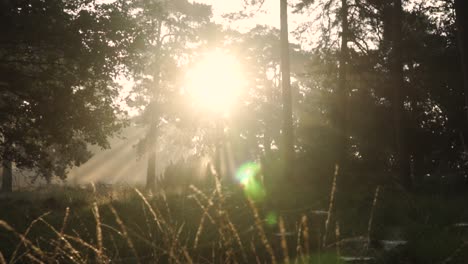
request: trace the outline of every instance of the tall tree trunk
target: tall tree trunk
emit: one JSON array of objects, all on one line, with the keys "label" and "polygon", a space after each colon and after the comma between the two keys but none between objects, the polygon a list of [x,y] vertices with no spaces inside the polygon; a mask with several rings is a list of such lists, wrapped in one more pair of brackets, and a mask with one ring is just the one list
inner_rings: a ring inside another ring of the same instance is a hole
[{"label": "tall tree trunk", "polygon": [[[263,130],[264,128],[264,135],[263,139],[264,149],[264,156],[270,157],[271,153],[271,149],[272,137],[271,131],[272,125],[272,119],[268,114],[266,117],[265,115],[264,125]],[[277,84],[276,86],[276,82],[273,78],[273,80],[265,81],[266,93],[266,98],[267,102],[273,102],[274,98],[273,94],[273,90],[278,88]]]},{"label": "tall tree trunk", "polygon": [[12,166],[12,162],[10,161],[3,161],[2,164],[3,168],[2,177],[2,186],[1,191],[4,192],[12,192],[13,188],[13,181]]},{"label": "tall tree trunk", "polygon": [[156,178],[156,156],[157,130],[159,118],[156,112],[156,107],[161,78],[160,67],[161,62],[160,57],[162,46],[162,23],[163,22],[159,21],[157,27],[157,42],[155,50],[156,60],[156,66],[153,77],[153,83],[151,103],[152,107],[150,115],[150,129],[149,133],[150,151],[148,154],[147,173],[146,190],[154,190],[155,186]]},{"label": "tall tree trunk", "polygon": [[347,117],[348,95],[348,90],[346,86],[347,74],[348,50],[349,24],[348,26],[348,5],[347,0],[341,0],[342,7],[341,8],[341,18],[342,26],[341,41],[341,45],[339,63],[339,72],[338,93],[338,97],[336,109],[337,113],[337,128],[338,132],[337,143],[337,157],[336,161],[342,172],[346,158],[348,136],[347,135]]},{"label": "tall tree trunk", "polygon": [[464,83],[465,107],[465,112],[467,119],[468,123],[468,31],[467,33],[468,27],[468,0],[455,0],[456,23],[458,35],[458,46],[461,60],[461,64]]},{"label": "tall tree trunk", "polygon": [[455,6],[456,24],[457,30],[458,46],[460,57],[461,70],[463,77],[463,86],[465,102],[465,106],[464,107],[466,120],[462,126],[460,135],[463,147],[465,152],[468,152],[467,142],[468,138],[468,31],[468,0],[455,0]]},{"label": "tall tree trunk", "polygon": [[403,13],[402,0],[393,0],[393,23],[392,27],[393,35],[392,40],[391,63],[390,71],[394,90],[392,103],[393,109],[393,118],[396,147],[396,155],[397,171],[400,182],[405,188],[410,189],[412,188],[412,183],[410,165],[410,161],[406,139],[406,126],[404,110],[404,77],[402,57],[402,25]]},{"label": "tall tree trunk", "polygon": [[[341,192],[336,190],[342,187],[339,183],[339,179],[338,174],[342,173],[345,169],[345,163],[346,159],[348,135],[347,132],[347,121],[348,91],[346,83],[347,78],[348,48],[349,27],[348,20],[348,0],[341,0],[340,21],[341,19],[341,44],[339,58],[339,64],[337,98],[335,109],[336,114],[335,119],[337,132],[336,133],[335,164],[334,169],[335,169],[332,183],[332,187],[335,191],[334,195],[335,199],[332,213],[328,222],[334,223],[338,219],[337,210],[337,206],[341,205],[342,201]],[[323,243],[325,245],[327,238],[328,240],[327,234],[325,234]]]},{"label": "tall tree trunk", "polygon": [[283,110],[283,147],[284,169],[284,178],[291,178],[294,174],[294,159],[295,159],[293,126],[292,109],[292,94],[290,80],[290,61],[289,50],[288,31],[287,8],[287,0],[280,0],[280,15],[281,29],[280,33],[281,49],[281,62],[282,84]]}]

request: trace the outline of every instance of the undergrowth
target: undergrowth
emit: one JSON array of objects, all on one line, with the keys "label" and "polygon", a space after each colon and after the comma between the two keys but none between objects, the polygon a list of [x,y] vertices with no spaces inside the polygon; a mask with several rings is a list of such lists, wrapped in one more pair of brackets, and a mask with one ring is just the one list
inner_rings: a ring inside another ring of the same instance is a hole
[{"label": "undergrowth", "polygon": [[[240,187],[223,185],[217,177],[211,188],[191,185],[182,193],[176,194],[164,189],[153,193],[143,191],[139,188],[98,185],[85,189],[74,187],[58,187],[43,191],[25,192],[2,197],[0,205],[0,263],[128,263],[324,263],[466,263],[466,233],[452,224],[468,219],[464,196],[449,199],[433,196],[412,196],[402,197],[400,193],[377,186],[369,193],[355,193],[347,197],[337,195],[340,189],[334,182],[327,192],[313,192],[309,189],[283,186],[281,193],[268,193],[265,201],[255,201],[246,196]],[[404,240],[406,244],[390,251],[384,251],[380,241],[385,239]]]}]

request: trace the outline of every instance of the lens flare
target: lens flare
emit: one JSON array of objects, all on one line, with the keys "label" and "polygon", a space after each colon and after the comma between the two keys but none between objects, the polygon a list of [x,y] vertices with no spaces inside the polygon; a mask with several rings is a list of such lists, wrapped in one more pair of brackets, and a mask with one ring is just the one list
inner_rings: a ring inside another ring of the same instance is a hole
[{"label": "lens flare", "polygon": [[265,218],[265,221],[268,226],[276,226],[278,222],[278,215],[274,212],[272,211],[268,213]]},{"label": "lens flare", "polygon": [[244,190],[245,195],[249,198],[255,201],[261,201],[265,198],[266,194],[265,190],[262,183],[259,178],[261,172],[261,168],[259,164],[252,162],[250,162],[243,165],[238,169],[236,174],[236,178],[239,183]]}]

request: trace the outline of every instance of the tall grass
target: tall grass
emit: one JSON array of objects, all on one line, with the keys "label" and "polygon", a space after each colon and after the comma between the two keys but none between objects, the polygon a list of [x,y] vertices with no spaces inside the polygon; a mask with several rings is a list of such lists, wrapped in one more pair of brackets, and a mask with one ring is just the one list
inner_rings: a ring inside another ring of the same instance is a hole
[{"label": "tall grass", "polygon": [[[298,211],[277,211],[277,222],[271,223],[265,219],[270,209],[268,205],[248,199],[238,187],[226,186],[217,175],[214,179],[214,188],[191,186],[182,194],[171,194],[169,190],[151,195],[144,193],[137,188],[121,190],[111,196],[95,191],[71,191],[68,198],[66,194],[59,194],[56,206],[44,213],[39,211],[43,202],[36,201],[36,209],[31,214],[37,216],[24,226],[20,224],[25,219],[11,218],[9,222],[0,219],[0,263],[71,263],[75,264],[88,263],[324,263],[343,263],[339,256],[349,254],[348,244],[356,239],[350,237],[345,224],[351,220],[347,218],[339,218],[333,211],[341,209],[335,205],[337,169],[336,169],[327,202],[322,203],[323,207],[328,206],[325,219],[308,208]],[[367,214],[362,217],[367,224],[361,233],[367,245],[381,233],[379,224],[383,221],[378,209],[383,206],[380,187],[377,187],[367,208]],[[459,248],[454,248],[442,259],[448,259],[448,263],[457,258],[467,246],[463,241]],[[2,214],[0,218],[9,218]]]},{"label": "tall grass", "polygon": [[[7,222],[0,220],[0,234],[7,232],[11,235],[10,241],[18,240],[12,252],[0,248],[0,263],[149,263],[153,262],[174,263],[277,263],[280,251],[284,263],[289,263],[291,257],[306,260],[309,252],[309,237],[306,217],[301,221],[300,238],[296,247],[300,249],[297,254],[290,255],[286,234],[285,220],[280,215],[278,226],[267,229],[263,212],[254,201],[241,197],[241,191],[233,197],[226,196],[220,179],[218,178],[214,189],[203,190],[195,186],[190,186],[186,202],[191,201],[189,212],[183,212],[175,198],[162,193],[150,197],[138,189],[134,189],[135,194],[126,200],[115,199],[107,200],[93,191],[88,205],[81,208],[65,207],[64,211],[56,210],[42,214],[31,222],[24,232],[20,232]],[[135,214],[128,216],[128,204]],[[276,229],[280,231],[280,237],[275,236]],[[59,215],[63,215],[62,219],[57,219]]]}]

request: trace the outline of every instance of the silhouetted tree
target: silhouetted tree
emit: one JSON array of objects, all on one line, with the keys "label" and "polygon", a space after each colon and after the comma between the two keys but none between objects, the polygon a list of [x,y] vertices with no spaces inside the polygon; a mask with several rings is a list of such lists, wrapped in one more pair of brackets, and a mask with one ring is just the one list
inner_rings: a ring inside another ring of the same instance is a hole
[{"label": "silhouetted tree", "polygon": [[458,34],[457,33],[458,41],[458,46],[460,54],[460,60],[462,71],[464,83],[465,105],[465,109],[468,121],[468,32],[467,34],[468,26],[468,2],[461,0],[455,0],[456,25]]},{"label": "silhouetted tree", "polygon": [[[125,18],[120,11],[124,6],[118,1],[112,4],[95,5],[87,1],[29,1],[0,1],[0,8],[0,157],[5,165],[14,162],[16,167],[34,170],[37,174],[49,180],[53,176],[66,177],[67,168],[84,163],[90,156],[87,147],[88,143],[108,147],[107,137],[118,131],[124,125],[119,119],[125,115],[117,105],[118,86],[114,81],[114,77],[120,73],[128,55],[127,44],[131,42],[130,32],[125,29]],[[3,186],[8,190],[12,186]]]},{"label": "silhouetted tree", "polygon": [[348,140],[347,129],[348,91],[346,81],[347,83],[347,75],[348,49],[349,23],[348,25],[348,5],[347,0],[341,0],[340,21],[341,19],[341,44],[339,58],[339,68],[338,87],[337,94],[338,92],[337,109],[337,127],[338,131],[337,148],[337,163],[343,170],[347,152],[347,138]]},{"label": "silhouetted tree", "polygon": [[412,187],[412,181],[410,173],[410,160],[407,143],[407,136],[405,108],[406,91],[405,86],[403,68],[403,62],[402,58],[403,54],[402,26],[403,22],[403,11],[402,0],[393,0],[392,24],[391,28],[392,32],[391,63],[390,72],[393,90],[392,105],[396,150],[396,165],[398,174],[401,182],[405,187],[410,188]]},{"label": "silhouetted tree", "polygon": [[292,101],[292,97],[290,73],[290,65],[289,42],[288,38],[289,33],[288,28],[288,7],[287,0],[280,0],[280,25],[281,57],[281,78],[283,102],[283,114],[282,141],[284,169],[284,178],[292,178],[294,174],[294,166],[295,154],[293,122]]},{"label": "silhouetted tree", "polygon": [[134,14],[134,19],[138,25],[139,33],[136,37],[138,45],[134,52],[139,65],[135,65],[131,68],[134,78],[137,83],[133,93],[136,97],[133,101],[133,105],[145,108],[143,115],[143,121],[149,128],[146,136],[140,143],[140,154],[147,154],[148,161],[146,187],[153,190],[156,177],[156,145],[159,131],[164,121],[175,117],[171,116],[173,100],[178,92],[176,84],[179,71],[178,62],[187,52],[189,43],[196,43],[199,37],[195,32],[209,21],[211,10],[209,6],[197,3],[191,3],[187,0],[165,1],[159,1],[139,0],[132,3],[131,9]]}]

